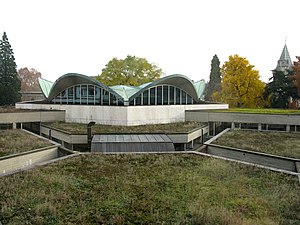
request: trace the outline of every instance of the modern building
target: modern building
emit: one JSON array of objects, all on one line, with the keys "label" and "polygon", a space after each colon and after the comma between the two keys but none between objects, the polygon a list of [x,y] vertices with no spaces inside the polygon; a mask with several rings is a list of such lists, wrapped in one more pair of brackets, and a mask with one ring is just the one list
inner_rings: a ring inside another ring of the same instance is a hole
[{"label": "modern building", "polygon": [[45,109],[66,110],[66,122],[86,123],[93,121],[100,124],[119,125],[134,125],[179,122],[185,121],[185,110],[214,109],[224,109],[228,108],[228,104],[208,104],[203,101],[204,97],[205,81],[201,80],[195,83],[185,76],[181,75],[172,75],[164,77],[152,82],[141,85],[137,87],[120,85],[109,87],[93,78],[79,74],[70,73],[61,77],[53,83],[42,79],[39,80],[41,88],[45,96],[46,100],[33,102],[19,103],[15,106],[18,108]]}]

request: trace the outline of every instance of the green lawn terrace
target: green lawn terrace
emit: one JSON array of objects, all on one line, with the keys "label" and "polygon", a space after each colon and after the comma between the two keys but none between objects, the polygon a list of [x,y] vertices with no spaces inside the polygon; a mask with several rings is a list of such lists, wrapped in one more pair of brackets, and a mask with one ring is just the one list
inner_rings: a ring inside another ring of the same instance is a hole
[{"label": "green lawn terrace", "polygon": [[300,114],[300,110],[294,109],[282,109],[264,108],[228,108],[230,109],[221,110],[223,109],[217,110],[207,110],[210,112],[233,113],[249,113],[266,114]]},{"label": "green lawn terrace", "polygon": [[281,156],[295,158],[300,159],[300,133],[296,132],[274,132],[276,131],[268,132],[262,131],[236,130],[230,130],[211,143],[213,144],[253,151],[260,152]]},{"label": "green lawn terrace", "polygon": [[[159,124],[150,125],[130,126],[119,126],[107,125],[95,124],[92,128],[93,133],[97,134],[114,133],[118,134],[124,133],[128,134],[129,133],[163,133],[161,134],[170,133],[187,133],[206,125],[206,123],[194,122],[181,122],[177,123]],[[58,122],[53,122],[51,123],[44,123],[42,124],[52,128],[58,129],[72,134],[87,134],[87,124],[72,123]]]},{"label": "green lawn terrace", "polygon": [[85,154],[31,170],[5,177],[0,178],[0,205],[1,209],[0,220],[3,224],[23,224],[25,220],[27,224],[182,224],[300,224],[299,204],[300,188],[296,177],[226,161],[190,154],[149,154],[119,155]]},{"label": "green lawn terrace", "polygon": [[15,129],[13,130],[0,130],[0,157],[21,153],[29,151],[46,147],[53,145],[53,144],[48,141],[49,140],[42,139],[34,135],[28,133],[22,130]]}]

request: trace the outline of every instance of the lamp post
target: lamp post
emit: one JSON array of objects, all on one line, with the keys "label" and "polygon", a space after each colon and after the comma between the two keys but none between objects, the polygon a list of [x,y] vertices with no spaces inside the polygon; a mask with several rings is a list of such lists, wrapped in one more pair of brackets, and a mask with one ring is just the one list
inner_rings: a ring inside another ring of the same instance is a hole
[{"label": "lamp post", "polygon": [[88,148],[88,152],[91,152],[91,148],[92,136],[92,126],[96,124],[95,123],[94,121],[90,122],[89,122],[87,126],[87,134]]}]

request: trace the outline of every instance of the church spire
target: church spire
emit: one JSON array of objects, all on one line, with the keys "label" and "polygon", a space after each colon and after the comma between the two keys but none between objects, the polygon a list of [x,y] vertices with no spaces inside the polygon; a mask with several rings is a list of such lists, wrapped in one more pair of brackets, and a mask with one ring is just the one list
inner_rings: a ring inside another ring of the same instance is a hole
[{"label": "church spire", "polygon": [[288,51],[286,43],[285,44],[279,60],[278,61],[277,66],[275,70],[276,71],[284,71],[291,70],[293,65],[290,57],[289,51]]}]

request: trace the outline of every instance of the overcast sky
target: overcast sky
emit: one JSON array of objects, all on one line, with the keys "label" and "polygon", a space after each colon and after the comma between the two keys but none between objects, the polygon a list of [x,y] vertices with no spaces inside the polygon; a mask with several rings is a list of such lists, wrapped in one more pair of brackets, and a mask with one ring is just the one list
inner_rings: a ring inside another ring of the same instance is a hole
[{"label": "overcast sky", "polygon": [[129,55],[145,58],[151,63],[157,64],[167,75],[176,74],[183,74],[196,81],[202,79],[209,80],[210,66],[213,55],[217,54],[222,64],[227,60],[229,55],[237,54],[248,59],[250,63],[258,70],[263,81],[268,81],[272,74],[270,70],[275,68],[285,43],[285,38],[292,60],[296,60],[295,56],[300,54],[300,37],[299,22],[300,0],[294,0],[193,0],[27,0],[0,0],[1,11],[0,16],[0,34],[6,31],[14,52],[18,68],[34,68],[42,73],[43,78],[54,81],[63,74],[71,72],[79,73],[90,76],[97,76],[113,56],[122,59]]}]

